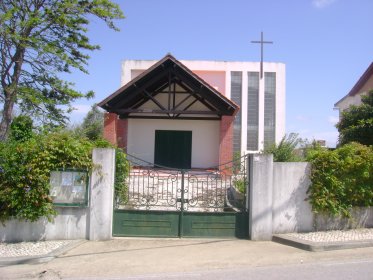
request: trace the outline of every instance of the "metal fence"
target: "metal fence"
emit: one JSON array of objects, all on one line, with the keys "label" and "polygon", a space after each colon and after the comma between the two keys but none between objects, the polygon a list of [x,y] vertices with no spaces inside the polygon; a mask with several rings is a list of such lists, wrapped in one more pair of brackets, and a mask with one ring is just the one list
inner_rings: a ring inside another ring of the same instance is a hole
[{"label": "metal fence", "polygon": [[247,156],[239,157],[232,161],[219,166],[205,169],[193,169],[189,170],[170,168],[153,164],[142,160],[132,155],[127,155],[129,167],[129,172],[126,183],[127,187],[126,194],[116,198],[116,209],[139,210],[187,211],[194,212],[222,212],[231,211],[242,212],[247,210],[248,176],[248,161]]}]

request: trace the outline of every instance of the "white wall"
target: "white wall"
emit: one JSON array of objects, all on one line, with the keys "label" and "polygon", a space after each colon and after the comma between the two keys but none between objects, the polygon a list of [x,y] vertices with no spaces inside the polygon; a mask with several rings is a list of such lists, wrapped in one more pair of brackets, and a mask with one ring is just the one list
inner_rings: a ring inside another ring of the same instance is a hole
[{"label": "white wall", "polygon": [[[271,165],[266,158],[269,155],[251,155],[253,159],[251,165],[250,169],[253,170],[250,177],[250,214],[251,238],[257,240],[270,240],[269,232],[276,234],[295,232],[306,232],[332,230],[339,230],[352,228],[373,227],[373,207],[367,208],[354,208],[352,212],[352,217],[348,218],[337,216],[318,214],[312,213],[312,208],[308,200],[308,196],[307,192],[311,182],[309,177],[311,168],[310,163],[304,162],[275,162]],[[269,203],[268,198],[270,198],[272,203]],[[271,217],[271,223],[268,221]],[[273,176],[267,175],[272,173]]]},{"label": "white wall", "polygon": [[310,164],[305,162],[288,162],[284,163],[280,162],[274,162],[273,167],[273,232],[276,233],[301,232],[308,232],[313,230],[313,219],[314,217],[310,203],[304,199],[308,198],[307,191],[311,182],[309,178]]},{"label": "white wall", "polygon": [[362,94],[357,94],[353,96],[347,96],[341,100],[336,104],[335,104],[337,109],[338,107],[339,111],[339,118],[341,118],[341,115],[343,111],[347,109],[352,105],[359,105],[363,102],[361,102],[361,98]]},{"label": "white wall", "polygon": [[0,224],[0,242],[19,242],[26,241],[49,240],[78,239],[84,239],[88,238],[86,226],[87,226],[89,217],[88,212],[88,208],[64,208],[60,207],[56,209],[58,213],[53,222],[49,222],[44,218],[34,222],[30,222],[14,220],[8,221],[3,225]]},{"label": "white wall", "polygon": [[150,163],[154,163],[155,135],[155,130],[169,130],[192,131],[192,168],[205,168],[217,166],[219,161],[220,121],[204,121],[200,120],[196,121],[190,120],[159,120],[137,119],[129,119],[128,124],[128,135],[127,150],[128,154],[135,156]]}]

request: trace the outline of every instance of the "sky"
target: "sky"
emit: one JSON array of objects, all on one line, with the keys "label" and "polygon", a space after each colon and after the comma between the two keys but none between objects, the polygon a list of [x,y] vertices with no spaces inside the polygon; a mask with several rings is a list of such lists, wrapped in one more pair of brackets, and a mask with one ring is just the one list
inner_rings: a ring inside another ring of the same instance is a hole
[{"label": "sky", "polygon": [[284,62],[286,66],[286,133],[298,133],[301,138],[326,140],[329,147],[335,147],[339,135],[334,125],[338,120],[338,111],[333,109],[335,103],[348,93],[373,60],[373,25],[372,21],[373,1],[369,0],[114,0],[121,8],[126,18],[117,22],[120,32],[108,29],[104,23],[97,19],[92,19],[88,34],[92,43],[101,45],[101,50],[90,53],[91,58],[88,67],[89,75],[74,71],[67,79],[75,83],[77,89],[84,92],[90,90],[95,91],[95,98],[90,100],[80,100],[74,104],[75,110],[70,117],[72,123],[80,122],[93,104],[99,102],[120,87],[121,62],[126,59],[144,59],[159,60],[169,52],[179,60],[256,61],[260,61],[260,44],[251,44],[251,40],[260,40],[260,32],[264,31],[264,39],[274,42],[264,46],[264,62]]}]

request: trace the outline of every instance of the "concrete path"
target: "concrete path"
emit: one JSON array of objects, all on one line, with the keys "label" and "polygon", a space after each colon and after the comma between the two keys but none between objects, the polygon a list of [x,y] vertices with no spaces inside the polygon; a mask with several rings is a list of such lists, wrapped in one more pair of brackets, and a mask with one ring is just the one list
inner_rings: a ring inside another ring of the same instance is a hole
[{"label": "concrete path", "polygon": [[323,262],[337,259],[339,262],[355,260],[373,259],[373,247],[334,251],[310,252],[272,242],[256,242],[244,240],[196,239],[141,239],[121,238],[108,241],[95,242],[89,240],[45,263],[16,265],[0,267],[0,279],[41,279],[86,278],[92,277],[93,279],[120,278],[141,275],[158,275],[166,273],[176,273],[206,271],[210,271],[218,269],[235,269],[253,267],[262,267],[274,265],[286,265]]}]

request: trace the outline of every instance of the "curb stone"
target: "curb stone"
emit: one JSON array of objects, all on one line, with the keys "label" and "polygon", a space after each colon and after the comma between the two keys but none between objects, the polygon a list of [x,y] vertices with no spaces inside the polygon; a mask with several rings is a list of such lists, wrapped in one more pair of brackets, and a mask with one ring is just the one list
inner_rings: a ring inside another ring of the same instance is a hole
[{"label": "curb stone", "polygon": [[0,267],[22,264],[33,264],[44,263],[48,262],[74,248],[88,241],[86,240],[74,240],[68,244],[62,246],[52,251],[47,254],[36,256],[9,257],[1,258],[0,259]]},{"label": "curb stone", "polygon": [[285,245],[291,246],[296,248],[313,252],[329,251],[334,250],[351,249],[358,248],[373,247],[373,240],[349,241],[327,242],[314,242],[296,238],[289,236],[285,234],[276,234],[272,236],[272,241]]}]

